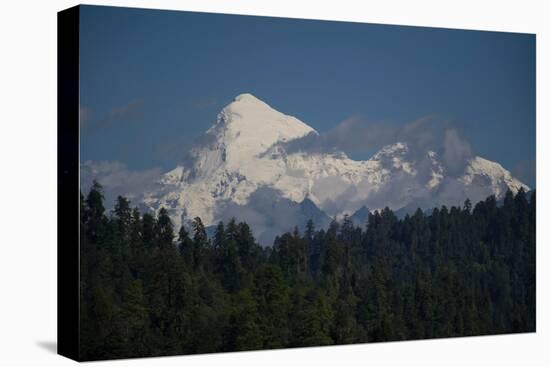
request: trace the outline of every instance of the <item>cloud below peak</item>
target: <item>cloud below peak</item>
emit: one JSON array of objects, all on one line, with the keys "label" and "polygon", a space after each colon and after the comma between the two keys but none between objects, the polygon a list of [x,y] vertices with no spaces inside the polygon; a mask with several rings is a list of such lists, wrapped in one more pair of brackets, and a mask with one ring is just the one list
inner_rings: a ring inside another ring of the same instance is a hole
[{"label": "cloud below peak", "polygon": [[131,200],[139,198],[143,193],[153,189],[161,175],[161,168],[155,168],[137,170],[129,169],[125,164],[117,161],[86,161],[80,165],[80,171],[81,191],[85,196],[95,179],[99,183],[104,187],[105,200],[107,208],[112,207],[117,196],[121,195],[126,197]]},{"label": "cloud below peak", "polygon": [[293,140],[283,145],[287,153],[299,151],[313,153],[326,153],[342,151],[351,156],[371,154],[384,146],[398,142],[403,142],[409,144],[411,156],[418,155],[418,159],[425,155],[427,151],[433,151],[440,155],[450,172],[459,172],[473,155],[471,145],[465,140],[458,127],[448,121],[442,121],[435,116],[431,115],[420,118],[408,124],[398,126],[394,124],[370,121],[360,116],[352,116],[342,121],[332,129],[322,134],[310,134],[302,138]]}]

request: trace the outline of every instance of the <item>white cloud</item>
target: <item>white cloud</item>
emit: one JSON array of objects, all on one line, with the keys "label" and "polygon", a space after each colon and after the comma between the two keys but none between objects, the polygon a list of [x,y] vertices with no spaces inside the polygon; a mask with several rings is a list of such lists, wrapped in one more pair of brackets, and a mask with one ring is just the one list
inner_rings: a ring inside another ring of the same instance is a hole
[{"label": "white cloud", "polygon": [[445,164],[450,173],[458,173],[462,172],[465,165],[470,158],[472,158],[472,151],[468,142],[461,138],[457,131],[454,129],[449,129],[445,131],[443,143],[443,152],[442,156]]},{"label": "white cloud", "polygon": [[140,170],[134,170],[130,169],[123,163],[116,161],[87,161],[81,164],[80,169],[81,190],[85,196],[91,185],[94,179],[103,186],[106,200],[106,207],[111,207],[118,195],[122,195],[131,200],[138,198],[145,192],[154,188],[158,179],[160,178],[161,172],[160,168],[155,168]]}]

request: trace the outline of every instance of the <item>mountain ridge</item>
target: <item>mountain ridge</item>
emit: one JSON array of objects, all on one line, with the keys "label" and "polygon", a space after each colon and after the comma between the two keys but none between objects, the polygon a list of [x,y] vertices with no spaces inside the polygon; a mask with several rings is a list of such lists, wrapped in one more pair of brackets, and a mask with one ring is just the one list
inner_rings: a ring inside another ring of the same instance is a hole
[{"label": "mountain ridge", "polygon": [[[236,217],[240,215],[238,208],[249,210],[266,220],[257,220],[258,225],[251,224],[254,231],[268,230],[269,222],[275,228],[289,230],[278,226],[277,219],[258,210],[255,200],[272,201],[274,209],[282,199],[301,204],[306,198],[328,217],[337,219],[346,214],[351,215],[364,206],[373,211],[387,206],[395,211],[422,202],[421,208],[431,204],[459,205],[468,197],[474,202],[493,194],[499,199],[508,189],[515,193],[521,188],[529,189],[499,164],[476,156],[465,161],[458,174],[453,173],[442,157],[434,150],[420,150],[404,141],[400,141],[384,146],[368,160],[352,160],[342,151],[326,152],[286,151],[285,144],[289,142],[297,143],[309,135],[319,136],[317,131],[295,117],[283,114],[249,93],[242,93],[220,111],[215,122],[191,150],[188,160],[162,176],[156,189],[144,194],[141,200],[147,209],[156,211],[165,206],[177,228],[198,215],[206,225],[213,225],[219,220],[227,217],[228,207]],[[282,210],[288,217],[297,216],[297,212]],[[262,210],[270,210],[263,203]]]}]

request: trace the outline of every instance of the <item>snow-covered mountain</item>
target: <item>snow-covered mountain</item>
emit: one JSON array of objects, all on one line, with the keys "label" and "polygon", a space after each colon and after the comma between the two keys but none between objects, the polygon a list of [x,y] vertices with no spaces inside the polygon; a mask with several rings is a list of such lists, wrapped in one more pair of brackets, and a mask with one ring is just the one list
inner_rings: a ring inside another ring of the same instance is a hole
[{"label": "snow-covered mountain", "polygon": [[197,143],[183,163],[162,176],[156,189],[144,194],[142,201],[145,207],[157,212],[162,206],[168,209],[176,227],[198,216],[208,225],[213,225],[219,220],[226,220],[233,216],[250,224],[256,235],[267,242],[276,234],[302,224],[312,217],[320,227],[326,225],[330,219],[354,213],[365,206],[373,210],[387,206],[395,210],[407,207],[461,204],[468,197],[475,203],[493,193],[499,198],[509,189],[515,192],[521,187],[528,189],[499,164],[479,157],[470,158],[458,174],[451,172],[437,152],[432,150],[418,151],[405,142],[398,142],[384,147],[371,158],[363,161],[350,159],[344,152],[308,152],[297,149],[287,151],[288,142],[299,142],[302,138],[319,136],[315,130],[297,118],[280,113],[250,94],[241,94],[220,112],[215,123]]}]

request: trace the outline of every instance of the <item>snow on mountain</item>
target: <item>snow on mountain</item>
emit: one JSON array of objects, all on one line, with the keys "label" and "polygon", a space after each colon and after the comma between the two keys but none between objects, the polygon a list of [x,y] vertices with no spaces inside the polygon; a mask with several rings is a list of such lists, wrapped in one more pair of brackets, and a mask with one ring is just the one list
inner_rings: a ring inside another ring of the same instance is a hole
[{"label": "snow on mountain", "polygon": [[241,94],[220,112],[214,125],[208,130],[191,151],[184,163],[163,175],[158,184],[158,188],[145,194],[142,200],[145,207],[156,212],[165,206],[177,227],[199,215],[206,225],[213,225],[219,220],[226,220],[230,215],[249,222],[257,235],[267,241],[273,236],[273,228],[281,232],[307,220],[308,216],[314,216],[322,227],[328,223],[326,215],[337,218],[345,214],[352,214],[365,206],[372,209],[387,207],[398,209],[420,203],[424,206],[433,205],[459,205],[468,197],[474,202],[492,194],[500,197],[509,189],[515,192],[521,187],[528,188],[497,163],[476,156],[465,163],[463,175],[449,175],[437,152],[429,150],[425,152],[413,150],[406,142],[399,142],[384,147],[369,160],[361,161],[350,159],[344,152],[316,153],[300,151],[286,152],[285,143],[296,141],[311,134],[318,135],[316,131],[296,118],[279,112],[250,94]]},{"label": "snow on mountain", "polygon": [[[146,194],[143,201],[150,209],[157,210],[163,206],[169,210],[176,225],[180,225],[184,219],[191,219],[196,216],[200,216],[206,224],[213,224],[217,218],[215,212],[221,202],[230,201],[239,205],[247,204],[249,196],[262,186],[272,187],[284,190],[289,198],[295,201],[301,201],[304,197],[298,189],[294,191],[283,182],[286,175],[285,161],[274,159],[262,159],[258,156],[276,143],[289,141],[316,132],[312,128],[295,118],[282,114],[250,94],[241,94],[220,112],[215,123],[200,140],[200,144],[194,147],[190,153],[189,165],[177,167],[163,176],[160,182],[160,189]],[[292,180],[288,180],[288,184],[292,186]],[[280,185],[271,185],[276,181]]]},{"label": "snow on mountain", "polygon": [[521,188],[528,189],[528,187],[516,179],[511,176],[510,172],[506,170],[499,164],[480,157],[475,157],[467,167],[464,175],[459,179],[467,186],[472,186],[476,184],[476,180],[482,179],[490,188],[492,193],[499,197],[503,196],[506,192],[509,189],[516,193]]}]

